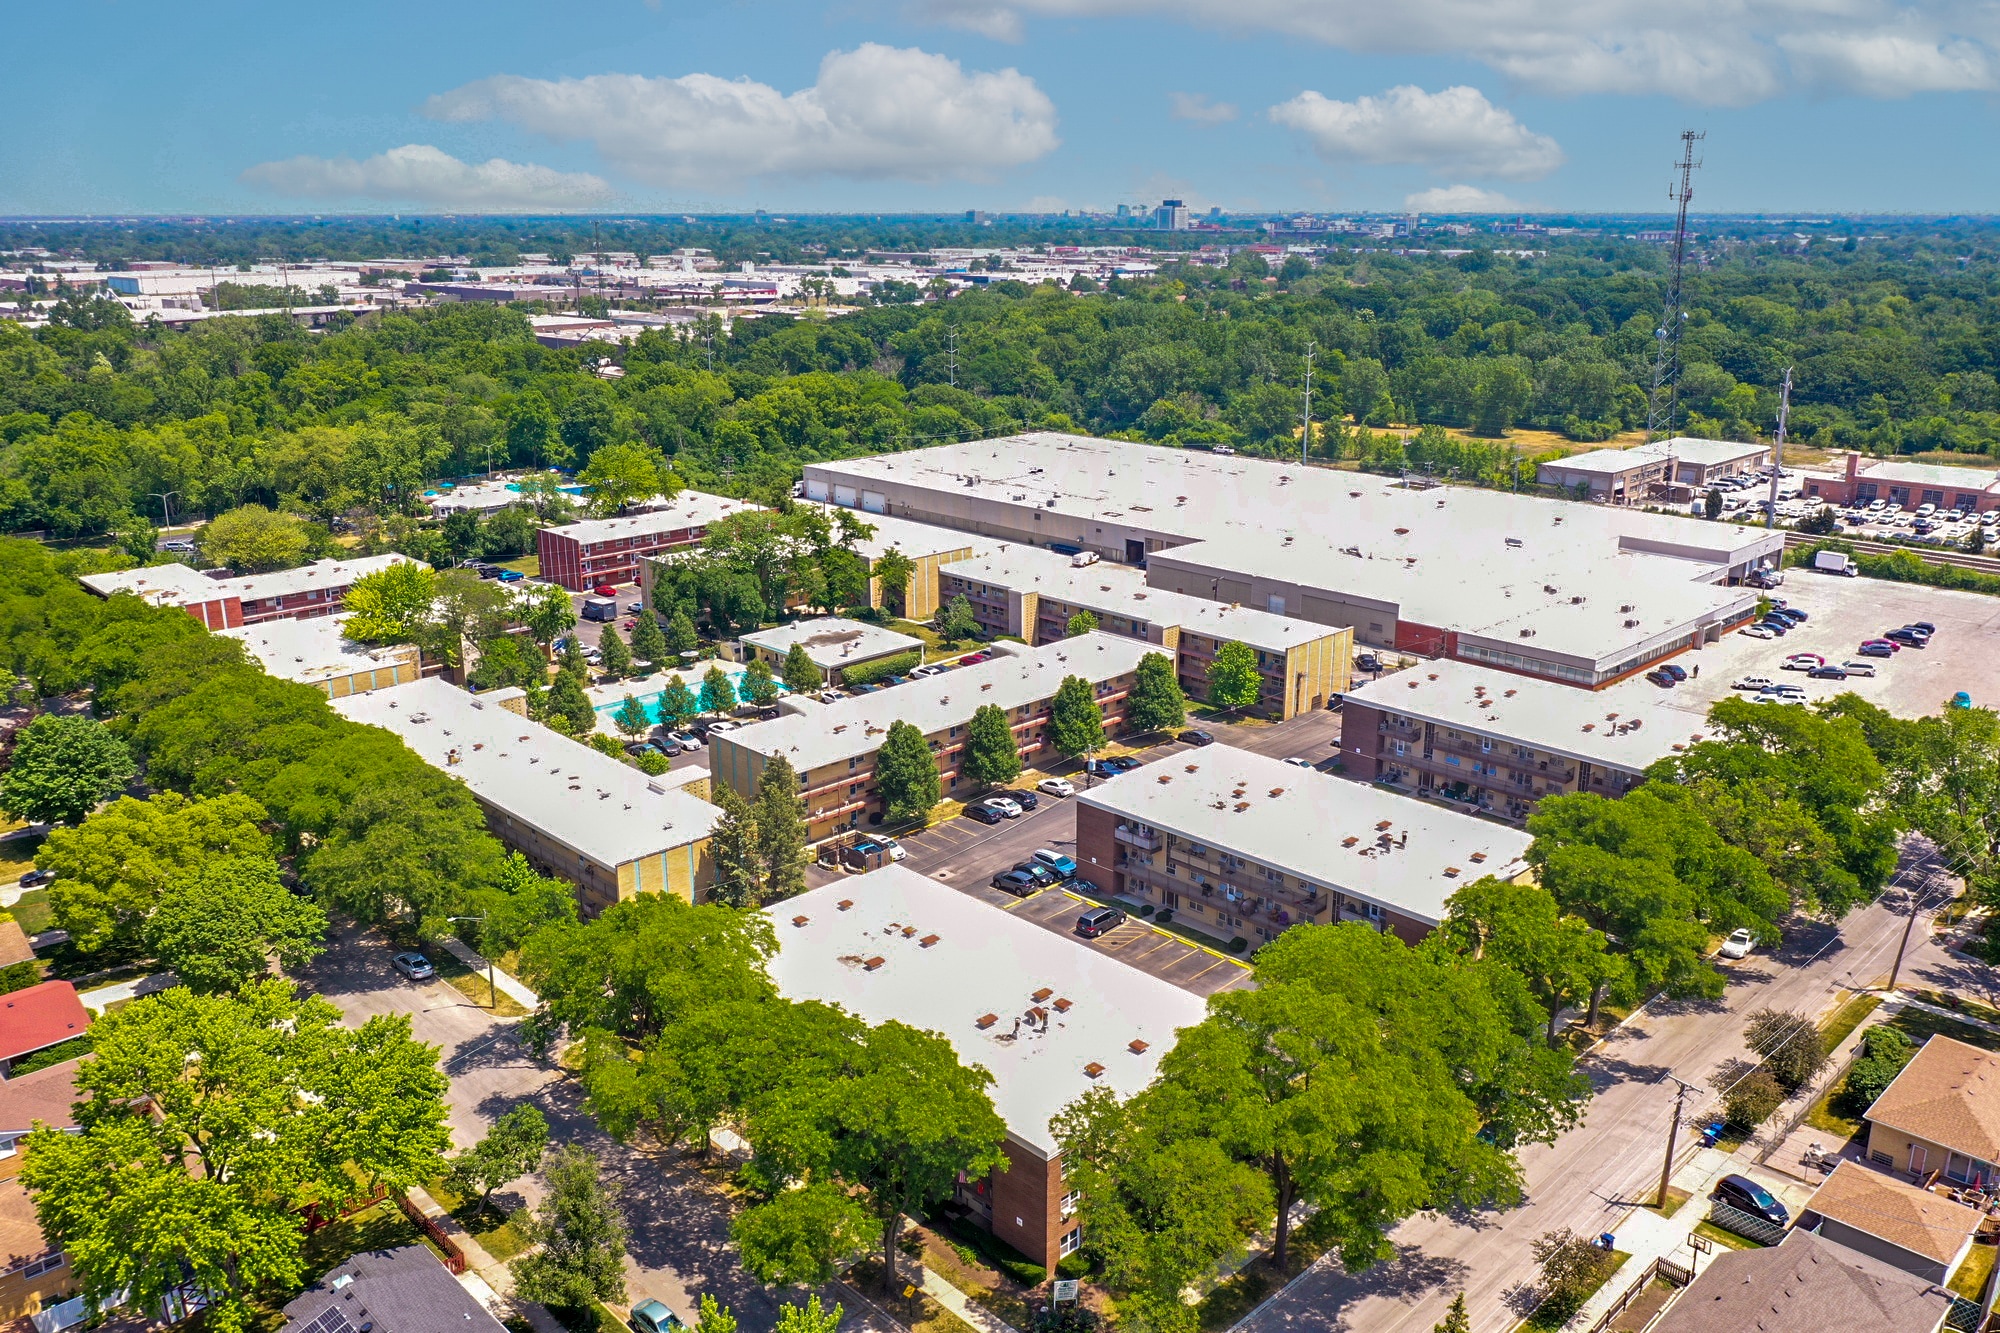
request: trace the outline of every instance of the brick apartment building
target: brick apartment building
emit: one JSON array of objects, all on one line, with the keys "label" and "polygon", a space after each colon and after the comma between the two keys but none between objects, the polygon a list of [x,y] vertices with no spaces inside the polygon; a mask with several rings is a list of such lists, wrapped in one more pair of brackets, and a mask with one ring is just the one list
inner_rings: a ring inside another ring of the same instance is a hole
[{"label": "brick apartment building", "polygon": [[1864,461],[1858,453],[1848,453],[1838,474],[1808,474],[1804,480],[1804,492],[1838,506],[1867,505],[1878,499],[1913,509],[1927,503],[1943,508],[1983,513],[2000,507],[2000,476],[1992,470],[1931,465],[1890,459]]},{"label": "brick apartment building", "polygon": [[1048,752],[1048,726],[1053,698],[1065,676],[1078,676],[1093,684],[1107,734],[1119,731],[1139,658],[1149,649],[1143,644],[1098,632],[1035,649],[1012,643],[994,644],[990,661],[827,704],[791,695],[781,702],[787,716],[709,737],[709,760],[714,778],[746,798],[753,796],[767,761],[781,754],[799,774],[810,837],[817,841],[881,815],[884,803],[874,781],[874,757],[893,721],[905,721],[923,731],[935,756],[946,796],[968,795],[973,784],[959,771],[971,716],[988,703],[1006,711],[1025,763]]},{"label": "brick apartment building", "polygon": [[1076,857],[1082,876],[1118,898],[1172,910],[1184,923],[1222,939],[1243,938],[1253,949],[1297,924],[1361,922],[1416,944],[1440,922],[1452,891],[1486,875],[1512,879],[1525,872],[1526,834],[1434,805],[1220,744],[1184,753],[1077,793]]},{"label": "brick apartment building", "polygon": [[292,569],[263,574],[214,578],[177,563],[81,577],[82,584],[104,597],[127,591],[159,606],[180,606],[212,631],[285,619],[305,619],[330,615],[342,609],[345,594],[357,579],[399,563],[422,563],[396,553],[343,560],[326,559]]},{"label": "brick apartment building", "polygon": [[588,520],[540,530],[537,535],[540,576],[576,593],[604,584],[622,584],[639,580],[641,561],[646,557],[697,546],[707,534],[709,525],[724,517],[761,508],[747,502],[695,491],[683,491],[671,501],[647,512],[610,518]]}]

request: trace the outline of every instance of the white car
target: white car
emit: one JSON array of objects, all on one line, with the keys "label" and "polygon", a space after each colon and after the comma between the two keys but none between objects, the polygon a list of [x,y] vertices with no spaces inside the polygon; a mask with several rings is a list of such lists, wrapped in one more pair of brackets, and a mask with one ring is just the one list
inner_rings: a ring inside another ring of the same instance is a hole
[{"label": "white car", "polygon": [[1848,661],[1840,664],[1842,669],[1850,676],[1873,677],[1877,674],[1874,663],[1862,661]]},{"label": "white car", "polygon": [[1806,653],[1799,653],[1788,656],[1782,663],[1782,669],[1805,671],[1824,665],[1824,658],[1818,654]]},{"label": "white car", "polygon": [[1037,790],[1044,794],[1060,798],[1065,798],[1074,796],[1075,786],[1067,780],[1059,777],[1048,777],[1037,783]]},{"label": "white car", "polygon": [[985,799],[982,803],[990,808],[998,811],[1008,819],[1020,818],[1023,814],[1023,808],[1014,800],[1001,796],[993,796]]},{"label": "white car", "polygon": [[1745,927],[1733,932],[1720,947],[1719,954],[1723,957],[1731,959],[1740,959],[1746,957],[1754,945],[1754,939],[1751,931]]},{"label": "white car", "polygon": [[890,861],[897,862],[904,860],[908,854],[897,839],[891,838],[878,838],[877,841],[881,843]]},{"label": "white car", "polygon": [[1732,688],[1738,690],[1761,691],[1776,688],[1776,682],[1768,678],[1757,676],[1748,676],[1735,682]]},{"label": "white car", "polygon": [[1284,764],[1310,769],[1315,767],[1310,759],[1297,756],[1292,756],[1282,759]]},{"label": "white car", "polygon": [[930,663],[913,669],[908,675],[912,678],[925,678],[946,673],[952,669],[951,664],[939,663]]}]

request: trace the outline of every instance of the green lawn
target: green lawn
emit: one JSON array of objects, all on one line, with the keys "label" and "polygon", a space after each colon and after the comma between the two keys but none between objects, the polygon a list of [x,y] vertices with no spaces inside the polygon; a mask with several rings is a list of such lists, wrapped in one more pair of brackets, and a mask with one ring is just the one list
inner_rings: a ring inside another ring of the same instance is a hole
[{"label": "green lawn", "polygon": [[530,554],[511,560],[496,562],[500,568],[517,571],[529,578],[537,578],[540,572],[538,554]]},{"label": "green lawn", "polygon": [[486,971],[470,969],[447,950],[440,949],[429,955],[440,978],[475,1005],[493,1010],[497,1017],[510,1018],[526,1017],[528,1010],[502,990],[490,988]]},{"label": "green lawn", "polygon": [[2000,1051],[2000,1035],[1982,1028],[1950,1018],[1914,1008],[1907,1008],[1888,1021],[1906,1033],[1919,1048],[1933,1035],[1942,1034],[1984,1049]]},{"label": "green lawn", "polygon": [[1667,1218],[1673,1217],[1692,1195],[1689,1191],[1669,1186],[1667,1193],[1667,1202],[1664,1208],[1651,1204],[1645,1205],[1649,1210]]},{"label": "green lawn", "polygon": [[11,910],[15,920],[27,935],[32,936],[48,929],[52,919],[52,910],[48,902],[48,889],[38,888],[24,892]]},{"label": "green lawn", "polygon": [[0,842],[0,881],[11,882],[34,868],[34,859],[44,840],[42,834],[9,838]]},{"label": "green lawn", "polygon": [[1882,997],[1874,993],[1853,996],[1831,1015],[1820,1028],[1824,1048],[1830,1053],[1855,1031],[1882,1002]]},{"label": "green lawn", "polygon": [[1995,1265],[1996,1256],[2000,1256],[2000,1246],[1975,1242],[1963,1262],[1953,1275],[1948,1285],[1953,1292],[1967,1300],[1976,1302],[1981,1299],[1988,1279]]},{"label": "green lawn", "polygon": [[1761,1243],[1750,1238],[1739,1236],[1707,1221],[1701,1221],[1694,1229],[1694,1234],[1700,1235],[1728,1249],[1740,1249],[1765,1248]]},{"label": "green lawn", "polygon": [[481,1208],[478,1200],[460,1195],[441,1179],[425,1184],[427,1190],[488,1254],[500,1262],[507,1262],[525,1251],[529,1244],[510,1219],[496,1207]]}]

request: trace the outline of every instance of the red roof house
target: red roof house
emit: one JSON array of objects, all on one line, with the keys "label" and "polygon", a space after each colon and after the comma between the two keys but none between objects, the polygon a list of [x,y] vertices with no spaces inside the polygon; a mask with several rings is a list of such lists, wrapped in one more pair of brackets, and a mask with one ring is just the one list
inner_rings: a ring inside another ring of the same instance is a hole
[{"label": "red roof house", "polygon": [[0,996],[0,1064],[4,1064],[83,1034],[90,1026],[90,1017],[70,982],[52,980]]}]

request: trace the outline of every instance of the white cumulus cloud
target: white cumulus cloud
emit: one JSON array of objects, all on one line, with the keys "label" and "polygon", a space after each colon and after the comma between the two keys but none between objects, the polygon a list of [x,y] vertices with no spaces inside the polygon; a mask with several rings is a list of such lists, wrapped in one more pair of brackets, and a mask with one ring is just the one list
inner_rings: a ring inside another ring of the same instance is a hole
[{"label": "white cumulus cloud", "polygon": [[1380,95],[1340,102],[1310,90],[1269,110],[1272,121],[1303,133],[1325,160],[1424,166],[1440,171],[1526,180],[1545,176],[1566,160],[1555,139],[1528,130],[1507,110],[1492,105],[1478,89],[1460,85],[1434,93],[1405,84]]},{"label": "white cumulus cloud", "polygon": [[1013,69],[967,73],[956,60],[918,50],[867,44],[823,58],[815,85],[789,94],[762,83],[697,73],[674,78],[611,74],[556,80],[497,75],[429,99],[424,113],[446,121],[501,120],[554,139],[589,141],[612,167],[650,185],[715,189],[754,177],[831,175],[864,180],[985,179],[1000,169],[1037,160],[1058,146],[1055,106],[1031,78]]},{"label": "white cumulus cloud", "polygon": [[1522,204],[1501,193],[1466,184],[1456,184],[1428,189],[1407,195],[1404,201],[1404,211],[1435,214],[1472,213],[1500,213],[1524,211]]},{"label": "white cumulus cloud", "polygon": [[1183,92],[1174,92],[1169,95],[1171,113],[1174,118],[1199,124],[1218,124],[1236,120],[1239,109],[1233,104],[1225,102],[1213,102],[1204,94],[1191,94]]},{"label": "white cumulus cloud", "polygon": [[431,145],[409,144],[366,158],[301,156],[254,165],[243,172],[240,179],[278,194],[300,198],[406,201],[443,208],[501,210],[580,207],[602,202],[612,194],[609,184],[595,174],[562,172],[540,165],[511,162],[497,157],[482,163],[467,163]]},{"label": "white cumulus cloud", "polygon": [[1282,33],[1357,52],[1399,55],[1437,55],[1475,60],[1543,93],[1660,95],[1711,105],[1744,105],[1792,91],[1885,98],[1932,92],[2000,88],[2000,8],[1958,0],[1683,0],[1673,5],[1627,0],[1328,0],[912,0],[915,13],[1011,40],[1021,37],[1023,17],[1176,19],[1224,31]]}]

